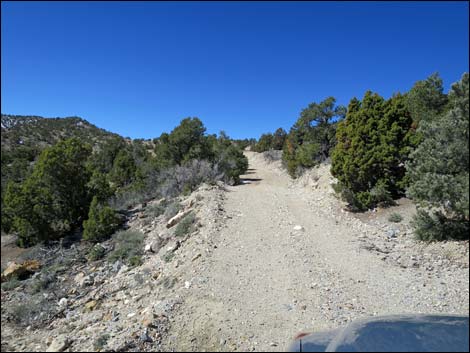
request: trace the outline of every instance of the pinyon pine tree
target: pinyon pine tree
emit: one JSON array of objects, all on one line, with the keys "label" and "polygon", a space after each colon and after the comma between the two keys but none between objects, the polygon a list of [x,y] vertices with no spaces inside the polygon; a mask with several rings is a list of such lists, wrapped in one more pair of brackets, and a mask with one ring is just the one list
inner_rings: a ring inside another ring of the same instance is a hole
[{"label": "pinyon pine tree", "polygon": [[468,238],[470,229],[469,224],[469,74],[465,73],[459,82],[454,84],[449,94],[449,111],[433,119],[421,119],[418,131],[423,137],[423,141],[410,156],[411,160],[405,165],[410,179],[410,185],[407,191],[408,195],[418,203],[419,207],[418,212],[414,220],[415,230],[417,237],[423,240],[440,240],[448,238]]}]

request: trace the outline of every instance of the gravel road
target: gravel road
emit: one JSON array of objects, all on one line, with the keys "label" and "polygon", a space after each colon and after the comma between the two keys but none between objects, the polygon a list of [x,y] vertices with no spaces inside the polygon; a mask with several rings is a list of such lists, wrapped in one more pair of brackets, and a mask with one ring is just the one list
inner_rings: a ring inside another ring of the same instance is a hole
[{"label": "gravel road", "polygon": [[[447,271],[433,271],[420,267],[402,267],[387,262],[375,252],[363,249],[362,228],[338,207],[326,207],[339,202],[321,189],[314,196],[304,187],[293,184],[285,173],[263,161],[255,152],[245,152],[251,165],[241,185],[228,188],[224,201],[225,219],[224,226],[211,236],[216,248],[207,258],[203,270],[197,267],[188,276],[199,279],[199,284],[187,290],[183,303],[173,317],[169,336],[164,345],[172,350],[283,351],[298,332],[310,332],[338,327],[358,318],[377,315],[413,313],[453,313],[469,315],[468,266],[455,266]],[[403,256],[413,256],[409,249],[403,248]],[[315,202],[314,197],[320,197],[328,202]]]}]

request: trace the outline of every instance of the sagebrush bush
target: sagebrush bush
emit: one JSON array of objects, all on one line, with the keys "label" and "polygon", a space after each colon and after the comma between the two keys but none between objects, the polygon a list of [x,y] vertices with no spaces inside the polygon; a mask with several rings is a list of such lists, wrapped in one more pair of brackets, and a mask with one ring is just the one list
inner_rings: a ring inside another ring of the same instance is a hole
[{"label": "sagebrush bush", "polygon": [[192,212],[191,212],[182,219],[177,225],[175,229],[175,236],[180,237],[186,236],[187,235],[194,231],[195,227],[196,218],[194,213]]},{"label": "sagebrush bush", "polygon": [[168,220],[175,216],[182,208],[182,205],[177,201],[173,201],[167,206],[165,212],[164,211],[165,217],[165,219]]},{"label": "sagebrush bush", "polygon": [[265,151],[263,154],[264,159],[269,162],[273,162],[276,161],[281,160],[282,156],[282,150],[267,150],[269,151]]},{"label": "sagebrush bush", "polygon": [[144,213],[148,216],[152,218],[156,218],[165,213],[166,207],[165,203],[161,203],[161,204],[147,206],[145,209]]},{"label": "sagebrush bush", "polygon": [[138,259],[140,259],[143,253],[143,248],[144,234],[138,231],[132,231],[129,230],[125,231],[119,231],[112,237],[115,242],[115,247],[113,251],[108,255],[108,260],[111,264],[117,261],[117,260],[121,260],[130,266],[135,266],[140,264]]},{"label": "sagebrush bush", "polygon": [[128,189],[122,190],[111,198],[108,203],[110,207],[116,210],[126,210],[131,208],[139,204],[147,201],[159,195],[159,193],[154,190],[150,191],[146,189],[136,188],[132,188]]},{"label": "sagebrush bush", "polygon": [[21,285],[23,283],[15,277],[11,278],[8,281],[1,283],[1,289],[5,291],[9,291],[14,289]]},{"label": "sagebrush bush", "polygon": [[388,216],[388,221],[392,222],[397,223],[401,222],[403,218],[402,217],[399,213],[393,212],[395,213],[390,214],[389,218]]},{"label": "sagebrush bush", "polygon": [[88,253],[88,260],[91,261],[95,261],[103,258],[106,252],[105,248],[102,246],[98,244],[95,244],[90,250]]},{"label": "sagebrush bush", "polygon": [[55,302],[51,302],[46,299],[41,295],[33,298],[28,299],[19,304],[11,305],[7,310],[12,317],[14,322],[19,325],[24,327],[31,326],[35,328],[39,327],[43,322],[45,320],[56,312],[57,312],[58,308]]}]

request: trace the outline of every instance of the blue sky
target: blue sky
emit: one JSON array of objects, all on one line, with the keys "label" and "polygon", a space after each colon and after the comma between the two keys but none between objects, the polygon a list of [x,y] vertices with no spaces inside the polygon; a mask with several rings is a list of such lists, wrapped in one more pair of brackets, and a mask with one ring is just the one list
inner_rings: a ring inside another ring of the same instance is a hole
[{"label": "blue sky", "polygon": [[164,131],[170,131],[186,116],[198,116],[211,134],[224,130],[233,138],[255,137],[280,127],[288,130],[296,120],[301,110],[311,102],[321,100],[331,95],[345,106],[353,96],[361,97],[368,88],[388,98],[394,92],[409,90],[414,82],[439,71],[447,88],[468,70],[469,33],[468,2],[447,2],[438,2],[185,2],[2,2],[1,35],[1,113],[53,117],[78,115],[102,128],[135,138],[154,138]]}]

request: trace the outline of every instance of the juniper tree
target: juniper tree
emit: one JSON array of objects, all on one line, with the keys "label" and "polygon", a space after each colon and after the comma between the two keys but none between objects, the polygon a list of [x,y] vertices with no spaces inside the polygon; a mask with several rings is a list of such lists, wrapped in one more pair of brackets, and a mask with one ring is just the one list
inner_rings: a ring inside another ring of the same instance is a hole
[{"label": "juniper tree", "polygon": [[39,241],[58,238],[66,234],[86,216],[90,200],[87,186],[90,176],[89,171],[86,167],[86,162],[91,154],[91,147],[76,138],[60,141],[54,146],[44,149],[30,176],[20,185],[15,186],[11,185],[7,190],[4,202],[7,214],[11,216],[11,229],[18,233],[20,246],[26,246],[31,245]]},{"label": "juniper tree", "polygon": [[412,120],[405,104],[404,97],[398,94],[387,101],[378,95],[368,91],[362,101],[353,98],[348,107],[346,118],[338,124],[336,135],[337,143],[332,156],[332,174],[339,179],[338,190],[354,210],[364,210],[379,204],[391,204],[392,199],[403,194],[405,182],[406,184],[404,163],[407,159],[413,145],[412,138],[413,132],[411,128]]}]

